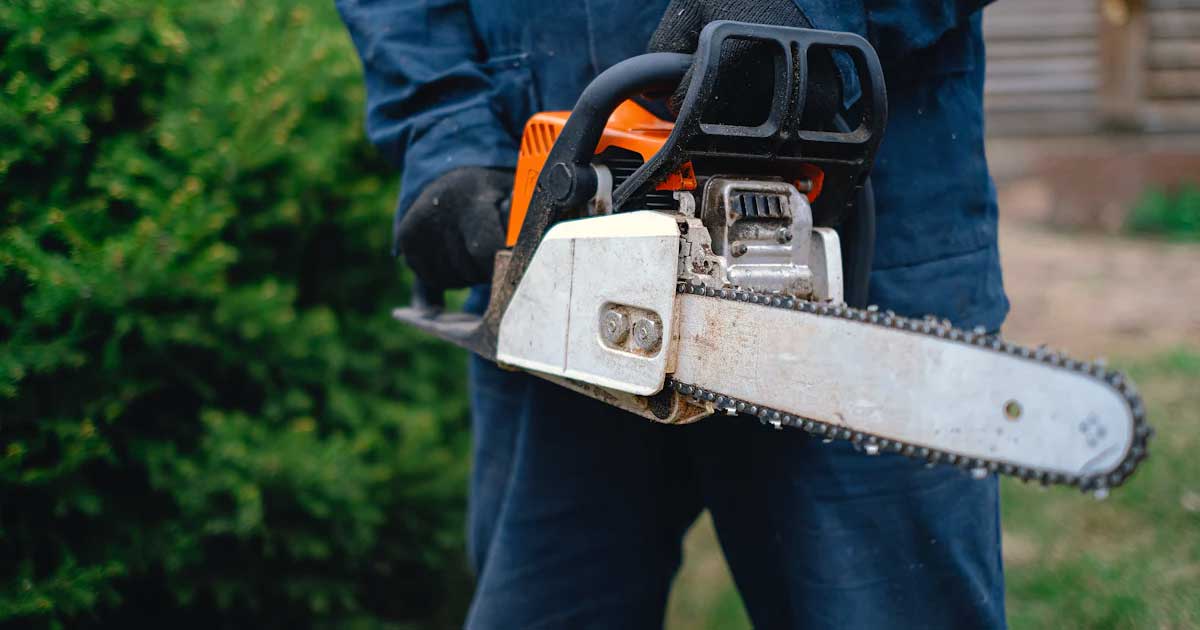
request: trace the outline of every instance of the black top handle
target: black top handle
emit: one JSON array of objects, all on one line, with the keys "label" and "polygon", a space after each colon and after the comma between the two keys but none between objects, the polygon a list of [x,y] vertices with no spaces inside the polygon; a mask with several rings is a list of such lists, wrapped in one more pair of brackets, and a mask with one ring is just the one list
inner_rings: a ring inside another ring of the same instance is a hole
[{"label": "black top handle", "polygon": [[[614,191],[614,207],[621,210],[627,202],[647,193],[685,161],[694,161],[697,170],[710,173],[794,176],[800,163],[812,163],[825,171],[824,191],[812,208],[816,225],[838,226],[854,204],[856,193],[870,170],[887,122],[887,99],[881,64],[873,48],[864,38],[852,33],[723,21],[708,23],[700,34],[693,73],[674,128],[660,151]],[[769,111],[761,125],[745,126],[714,121],[709,110],[719,101],[736,95],[716,93],[724,46],[734,41],[755,43],[770,51],[774,62],[774,83]],[[842,53],[850,58],[861,90],[857,124],[844,131],[807,130],[801,125],[809,84],[809,52],[823,51]]]}]

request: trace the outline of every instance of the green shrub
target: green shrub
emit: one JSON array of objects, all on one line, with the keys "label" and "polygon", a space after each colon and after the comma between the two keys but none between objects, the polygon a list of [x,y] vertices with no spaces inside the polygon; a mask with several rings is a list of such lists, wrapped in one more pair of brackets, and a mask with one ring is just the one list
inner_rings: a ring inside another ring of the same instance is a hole
[{"label": "green shrub", "polygon": [[1155,188],[1147,191],[1135,206],[1127,219],[1126,226],[1129,231],[1140,234],[1157,235],[1186,240],[1200,240],[1200,185],[1192,184],[1185,184],[1172,191]]},{"label": "green shrub", "polygon": [[387,250],[394,178],[363,141],[361,77],[357,61],[329,0],[165,2],[125,0],[8,0],[0,5],[0,494],[0,624],[22,627],[152,626],[211,627],[424,627],[456,624],[466,590],[460,549],[466,442],[461,357],[394,324],[386,311],[405,300],[405,287]]}]

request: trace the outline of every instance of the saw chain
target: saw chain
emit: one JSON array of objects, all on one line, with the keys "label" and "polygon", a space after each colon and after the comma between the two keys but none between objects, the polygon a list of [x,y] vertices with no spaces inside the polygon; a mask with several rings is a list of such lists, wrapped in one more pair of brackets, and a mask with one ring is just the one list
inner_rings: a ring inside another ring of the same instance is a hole
[{"label": "saw chain", "polygon": [[794,310],[818,316],[835,318],[914,333],[972,346],[1067,370],[1105,385],[1122,397],[1134,416],[1134,441],[1120,465],[1107,474],[1081,476],[1067,474],[987,459],[967,457],[802,417],[668,378],[667,387],[702,404],[707,403],[723,411],[757,417],[761,423],[780,429],[786,427],[798,429],[825,440],[845,440],[869,455],[893,453],[924,461],[929,465],[944,464],[957,467],[980,479],[995,473],[1045,485],[1073,486],[1104,499],[1109,489],[1123,484],[1147,456],[1147,442],[1153,434],[1141,396],[1122,372],[1109,368],[1102,362],[1083,362],[1044,347],[1030,348],[1007,341],[979,327],[969,331],[956,328],[948,321],[929,316],[922,319],[904,317],[873,306],[864,309],[813,302],[777,294],[769,294],[733,288],[716,288],[693,282],[679,282],[676,293],[755,304],[768,308]]}]

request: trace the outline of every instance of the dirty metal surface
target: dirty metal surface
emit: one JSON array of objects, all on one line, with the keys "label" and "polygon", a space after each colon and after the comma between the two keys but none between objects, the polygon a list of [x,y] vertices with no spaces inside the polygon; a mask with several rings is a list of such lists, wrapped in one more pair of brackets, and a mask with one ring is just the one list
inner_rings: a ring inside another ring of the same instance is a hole
[{"label": "dirty metal surface", "polygon": [[796,427],[825,438],[850,440],[870,454],[892,452],[969,469],[979,477],[995,472],[1050,484],[1072,485],[1101,494],[1125,481],[1144,457],[1151,433],[1140,397],[1125,376],[1098,363],[1084,363],[1044,349],[1025,348],[977,331],[962,331],[936,319],[909,319],[885,312],[819,304],[784,297],[680,283],[679,363],[669,386],[673,390],[728,411],[749,414],[777,427]]},{"label": "dirty metal surface", "polygon": [[531,372],[536,376],[571,390],[647,419],[664,424],[690,424],[711,415],[715,409],[711,404],[685,396],[672,389],[665,389],[651,396],[641,396],[602,387],[581,381],[559,377],[537,372]]},{"label": "dirty metal surface", "polygon": [[677,261],[679,254],[679,233],[674,216],[659,212],[641,211],[561,222],[548,231],[512,297],[500,323],[497,359],[503,363],[642,396],[656,393],[663,389],[668,365],[667,343],[650,344],[643,348],[605,343],[602,328],[605,313],[615,305],[629,309],[633,336],[644,335],[648,328],[638,317],[652,319],[656,335],[667,341],[673,336]]}]

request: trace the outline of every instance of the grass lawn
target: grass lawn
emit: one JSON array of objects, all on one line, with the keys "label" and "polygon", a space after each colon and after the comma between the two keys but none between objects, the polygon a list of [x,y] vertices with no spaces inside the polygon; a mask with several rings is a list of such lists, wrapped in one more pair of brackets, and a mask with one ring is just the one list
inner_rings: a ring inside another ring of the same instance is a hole
[{"label": "grass lawn", "polygon": [[[1045,489],[1006,479],[1002,487],[1009,620],[1012,628],[1161,629],[1200,628],[1200,352],[1180,351],[1126,365],[1147,402],[1156,435],[1151,444],[1151,455],[1130,481],[1103,502],[1064,488]],[[725,566],[707,516],[694,527],[687,540],[685,564],[672,594],[667,626],[672,629],[696,628],[725,629],[749,628],[749,623]]]}]

